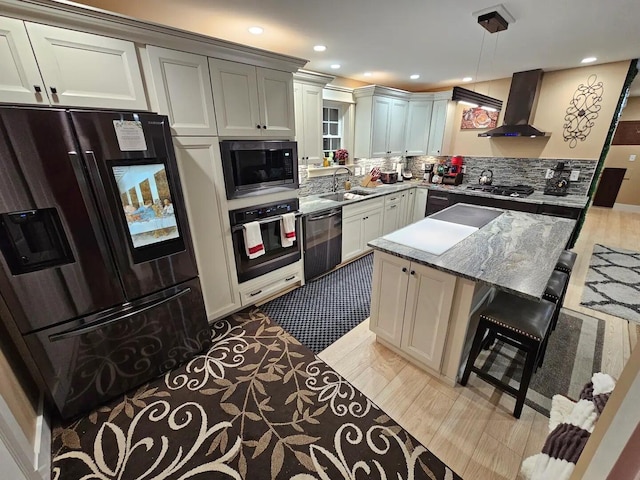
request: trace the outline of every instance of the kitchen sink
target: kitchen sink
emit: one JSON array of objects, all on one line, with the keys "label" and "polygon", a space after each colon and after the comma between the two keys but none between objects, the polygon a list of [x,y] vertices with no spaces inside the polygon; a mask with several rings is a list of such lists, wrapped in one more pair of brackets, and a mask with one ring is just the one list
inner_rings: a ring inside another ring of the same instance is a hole
[{"label": "kitchen sink", "polygon": [[357,190],[352,190],[350,191],[346,191],[324,194],[318,196],[321,198],[334,201],[341,202],[361,198],[365,196],[373,194],[375,192],[369,192]]}]

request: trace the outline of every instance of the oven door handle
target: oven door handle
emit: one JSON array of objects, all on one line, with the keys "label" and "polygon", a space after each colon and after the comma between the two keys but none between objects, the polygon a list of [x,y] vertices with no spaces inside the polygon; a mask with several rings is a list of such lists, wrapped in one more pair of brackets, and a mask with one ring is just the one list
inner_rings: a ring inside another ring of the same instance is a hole
[{"label": "oven door handle", "polygon": [[154,308],[168,302],[180,297],[190,292],[192,288],[186,288],[168,297],[150,303],[119,316],[94,323],[86,326],[68,330],[60,333],[54,334],[49,336],[49,341],[54,342],[82,335],[104,327],[111,324],[128,318]]},{"label": "oven door handle", "polygon": [[[279,215],[272,218],[267,219],[258,221],[259,224],[264,224],[271,223],[277,221],[279,221],[283,218]],[[244,228],[243,225],[245,224],[240,224],[232,226],[231,231],[234,232],[240,231]],[[296,221],[301,215],[302,214],[297,213],[296,214]]]}]

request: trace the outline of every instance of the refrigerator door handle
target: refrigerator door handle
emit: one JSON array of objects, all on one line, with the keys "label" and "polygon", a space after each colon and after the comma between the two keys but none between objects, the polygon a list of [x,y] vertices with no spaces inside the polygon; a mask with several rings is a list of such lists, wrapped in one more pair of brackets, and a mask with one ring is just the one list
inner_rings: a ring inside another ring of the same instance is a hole
[{"label": "refrigerator door handle", "polygon": [[86,326],[85,326],[55,334],[49,336],[50,343],[66,339],[85,334],[104,327],[108,325],[125,319],[156,307],[180,297],[191,292],[191,288],[186,288],[170,296],[148,304],[143,306],[142,308],[132,310],[125,314]]},{"label": "refrigerator door handle", "polygon": [[[92,225],[96,237],[100,239],[99,247],[105,259],[105,266],[108,272],[114,277],[118,277],[118,273],[112,260],[111,259],[111,255],[106,246],[107,240],[100,231],[100,228],[96,228],[94,220],[92,218]],[[84,171],[84,167],[79,155],[76,151],[69,151],[68,156],[75,171],[79,182],[85,183]],[[98,211],[93,207],[93,203],[86,200],[86,203],[93,217],[97,220],[99,219]],[[88,184],[86,188],[90,189],[91,188]]]}]

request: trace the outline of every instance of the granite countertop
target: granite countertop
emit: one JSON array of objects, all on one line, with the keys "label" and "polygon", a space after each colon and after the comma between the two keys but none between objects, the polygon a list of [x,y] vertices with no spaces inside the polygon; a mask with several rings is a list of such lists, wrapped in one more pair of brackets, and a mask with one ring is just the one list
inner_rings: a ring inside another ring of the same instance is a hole
[{"label": "granite countertop", "polygon": [[[563,218],[506,210],[502,210],[502,214],[440,255],[436,255],[387,240],[383,237],[371,241],[367,244],[377,250],[384,252],[461,277],[488,284],[502,290],[530,299],[541,299],[548,280],[563,249],[571,235],[576,221]],[[455,204],[447,209],[456,208]]]},{"label": "granite countertop", "polygon": [[[372,188],[367,188],[359,186],[353,188],[347,192],[356,194],[360,191],[366,191],[368,195],[365,195],[360,198],[338,202],[331,200],[320,198],[320,195],[312,195],[299,198],[299,209],[303,215],[307,215],[317,213],[322,211],[347,205],[383,196],[400,191],[420,186],[421,182],[413,181],[406,181],[393,184],[382,184]],[[345,193],[342,189],[340,192]]]},{"label": "granite countertop", "polygon": [[546,195],[541,191],[534,191],[531,195],[524,197],[515,197],[496,195],[489,193],[476,190],[467,189],[468,184],[463,184],[458,186],[426,184],[422,184],[418,185],[432,190],[449,192],[474,196],[479,196],[528,203],[552,205],[580,208],[584,208],[588,200],[588,196],[578,195],[572,195],[560,196]]},{"label": "granite countertop", "polygon": [[456,186],[448,185],[429,184],[422,181],[413,180],[389,184],[382,184],[374,188],[354,187],[350,192],[356,194],[358,190],[372,192],[362,198],[339,202],[320,198],[318,194],[299,198],[302,215],[307,215],[377,197],[416,187],[437,191],[443,191],[467,195],[488,197],[493,198],[527,203],[551,205],[578,208],[584,208],[588,201],[588,196],[576,195],[558,196],[546,195],[541,191],[535,191],[527,197],[511,197],[492,194],[465,188],[470,184],[464,184]]}]

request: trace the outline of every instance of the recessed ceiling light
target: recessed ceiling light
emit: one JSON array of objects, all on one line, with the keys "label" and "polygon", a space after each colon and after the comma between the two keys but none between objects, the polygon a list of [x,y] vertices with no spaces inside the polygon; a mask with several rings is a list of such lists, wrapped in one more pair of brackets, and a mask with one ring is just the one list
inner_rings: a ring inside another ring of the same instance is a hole
[{"label": "recessed ceiling light", "polygon": [[341,65],[339,64],[334,64],[330,65],[330,68],[334,69],[338,69],[341,68]]},{"label": "recessed ceiling light", "polygon": [[473,80],[473,78],[471,77],[465,77],[461,80],[464,82],[469,82]]},{"label": "recessed ceiling light", "polygon": [[418,74],[412,74],[411,76],[410,74],[410,79],[414,79],[413,80],[420,78],[420,75]]},{"label": "recessed ceiling light", "polygon": [[372,75],[372,73],[370,72],[364,72],[364,74],[363,75],[367,77],[373,76]]},{"label": "recessed ceiling light", "polygon": [[317,45],[313,47],[313,50],[317,52],[321,52],[326,51],[327,47],[323,45]]},{"label": "recessed ceiling light", "polygon": [[583,59],[582,58],[581,63],[585,64],[588,63],[592,63],[596,61],[598,59],[595,57],[587,57]]},{"label": "recessed ceiling light", "polygon": [[263,28],[262,28],[258,26],[253,26],[248,29],[249,32],[255,35],[258,35],[263,33],[264,32]]}]

